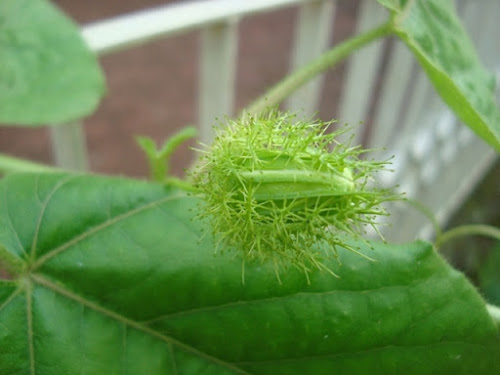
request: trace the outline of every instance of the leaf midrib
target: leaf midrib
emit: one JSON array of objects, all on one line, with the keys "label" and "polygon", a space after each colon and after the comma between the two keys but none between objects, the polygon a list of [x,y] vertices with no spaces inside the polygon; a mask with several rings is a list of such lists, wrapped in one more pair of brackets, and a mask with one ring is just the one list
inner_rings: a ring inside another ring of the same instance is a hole
[{"label": "leaf midrib", "polygon": [[27,328],[29,360],[30,368],[30,374],[35,375],[36,371],[35,370],[35,355],[34,344],[33,321],[32,295],[32,285],[30,281],[26,280],[25,292],[26,294],[26,310]]}]

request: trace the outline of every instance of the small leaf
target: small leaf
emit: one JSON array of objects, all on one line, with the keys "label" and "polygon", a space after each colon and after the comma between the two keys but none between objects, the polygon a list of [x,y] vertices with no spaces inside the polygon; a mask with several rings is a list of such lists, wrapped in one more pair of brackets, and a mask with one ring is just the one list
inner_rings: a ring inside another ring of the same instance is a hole
[{"label": "small leaf", "polygon": [[153,139],[149,137],[141,136],[136,137],[136,139],[137,143],[145,153],[149,161],[150,160],[154,160],[156,159],[158,154],[157,147]]},{"label": "small leaf", "polygon": [[0,182],[0,251],[10,253],[6,261],[15,257],[29,267],[13,281],[0,281],[0,374],[126,374],[131,375],[202,374],[360,374],[499,374],[500,348],[497,331],[474,287],[459,273],[450,268],[436,253],[430,244],[420,242],[404,245],[373,244],[374,250],[364,247],[378,262],[374,263],[339,248],[339,255],[344,265],[335,267],[340,279],[312,270],[310,286],[301,273],[292,269],[282,276],[282,286],[276,281],[272,264],[248,264],[245,285],[241,281],[241,260],[227,255],[214,256],[209,236],[202,236],[202,223],[192,221],[197,200],[179,191],[137,181],[85,176],[44,174],[40,175],[9,175]]},{"label": "small leaf", "polygon": [[193,125],[182,129],[170,137],[166,139],[160,149],[158,149],[154,140],[148,137],[136,137],[137,142],[146,155],[150,169],[150,174],[152,181],[161,182],[159,183],[165,182],[166,179],[172,182],[176,181],[181,183],[183,182],[170,176],[169,177],[171,156],[182,143],[197,136],[197,130]]},{"label": "small leaf", "polygon": [[392,11],[394,32],[407,44],[416,56],[440,95],[443,99],[455,112],[459,118],[500,153],[500,112],[495,102],[494,91],[495,82],[493,76],[485,70],[479,61],[473,45],[461,24],[455,12],[452,0],[377,0],[383,5]]},{"label": "small leaf", "polygon": [[56,8],[45,0],[1,0],[0,5],[0,123],[23,125],[38,125],[63,123],[78,119],[94,111],[104,91],[104,79],[95,57],[85,45],[76,26]]}]

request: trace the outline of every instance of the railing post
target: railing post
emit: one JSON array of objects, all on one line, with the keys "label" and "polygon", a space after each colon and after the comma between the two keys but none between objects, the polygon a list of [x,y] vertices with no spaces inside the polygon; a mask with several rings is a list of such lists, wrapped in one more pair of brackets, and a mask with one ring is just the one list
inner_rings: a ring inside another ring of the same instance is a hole
[{"label": "railing post", "polygon": [[200,132],[200,138],[202,142],[208,143],[212,140],[213,134],[213,126],[217,118],[232,115],[235,90],[234,84],[235,78],[237,50],[237,21],[233,19],[226,22],[213,24],[203,29],[202,34],[201,54],[199,64],[199,84],[198,109]]},{"label": "railing post", "polygon": [[88,169],[88,159],[84,132],[80,122],[74,122],[68,124],[58,125],[50,127],[51,140],[53,157],[56,165],[64,169],[79,171],[83,171]]},{"label": "railing post", "polygon": [[390,54],[390,58],[385,73],[378,96],[370,134],[370,138],[366,140],[366,146],[370,148],[377,148],[388,147],[397,135],[399,123],[398,122],[405,113],[405,101],[409,87],[412,81],[412,75],[414,72],[415,60],[409,49],[400,40],[394,40]]},{"label": "railing post", "polygon": [[[335,10],[335,3],[329,0],[315,0],[306,2],[300,7],[298,19],[295,28],[295,35],[293,53],[291,60],[291,65],[292,71],[304,65],[316,57],[320,56],[327,48],[331,39]],[[319,76],[305,85],[290,97],[286,104],[287,108],[300,114],[307,116],[312,115],[318,108],[321,95],[323,80],[323,76]]]},{"label": "railing post", "polygon": [[[350,59],[347,74],[344,80],[343,92],[340,103],[338,107],[338,119],[340,123],[348,123],[354,125],[367,119],[370,104],[373,97],[373,89],[376,82],[378,69],[379,69],[383,50],[382,40],[379,40],[354,53]],[[360,6],[356,31],[358,33],[371,29],[387,21],[388,13],[377,1],[369,0],[364,0],[360,2]],[[362,140],[363,128],[358,126],[357,131],[357,137],[354,141],[354,144]]]}]

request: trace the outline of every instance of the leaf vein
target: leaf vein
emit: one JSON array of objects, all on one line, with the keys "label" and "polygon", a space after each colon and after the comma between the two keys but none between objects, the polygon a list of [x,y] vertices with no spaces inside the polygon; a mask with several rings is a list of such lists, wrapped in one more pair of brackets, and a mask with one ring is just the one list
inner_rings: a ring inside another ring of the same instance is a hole
[{"label": "leaf vein", "polygon": [[438,346],[450,344],[457,344],[474,346],[479,347],[485,347],[485,345],[478,343],[472,343],[460,340],[443,340],[438,342],[428,343],[420,345],[393,345],[395,344],[377,346],[372,348],[355,351],[346,351],[334,353],[328,353],[315,355],[311,355],[299,357],[263,360],[257,361],[244,361],[234,362],[235,365],[242,366],[247,366],[259,364],[274,364],[306,361],[325,358],[326,359],[334,358],[348,355],[350,356],[380,351],[393,348],[428,348],[432,346]]},{"label": "leaf vein", "polygon": [[265,298],[261,298],[249,300],[242,300],[214,305],[185,310],[177,312],[162,315],[149,320],[141,321],[144,324],[151,324],[165,319],[178,317],[197,313],[229,308],[236,306],[243,306],[253,304],[266,303],[276,301],[281,301],[285,299],[294,298],[301,296],[312,296],[316,295],[321,296],[332,295],[340,293],[366,293],[378,291],[386,289],[390,289],[409,288],[414,284],[413,282],[406,285],[392,285],[369,289],[351,290],[335,290],[312,292],[297,292],[290,294]]},{"label": "leaf vein", "polygon": [[39,274],[32,274],[31,279],[40,285],[49,289],[65,297],[73,300],[96,312],[100,313],[108,317],[144,333],[173,346],[175,346],[200,357],[208,361],[233,371],[238,374],[247,375],[251,375],[249,373],[231,363],[225,361],[193,347],[178,340],[172,337],[165,335],[154,330],[102,306],[97,303],[90,301],[59,285],[55,284]]},{"label": "leaf vein", "polygon": [[88,238],[113,225],[134,215],[145,211],[149,209],[157,208],[161,205],[169,201],[185,197],[184,193],[166,197],[148,203],[130,210],[105,221],[102,223],[74,237],[65,243],[41,256],[33,265],[33,270],[37,269],[47,261],[63,252],[72,246]]},{"label": "leaf vein", "polygon": [[26,254],[25,250],[19,237],[18,233],[13,224],[11,215],[8,204],[9,200],[7,194],[7,190],[8,184],[6,184],[6,186],[4,190],[4,198],[6,215],[10,229],[11,229],[16,239],[16,241],[20,249],[20,252]]},{"label": "leaf vein", "polygon": [[27,281],[26,288],[26,304],[27,322],[28,348],[29,352],[30,374],[35,375],[36,372],[35,367],[35,361],[34,342],[33,340],[34,336],[33,327],[32,294],[32,287],[31,282]]},{"label": "leaf vein", "polygon": [[172,343],[168,343],[169,354],[170,354],[172,365],[173,374],[175,375],[179,375],[177,367],[177,364],[175,354]]},{"label": "leaf vein", "polygon": [[[38,238],[40,230],[43,220],[45,216],[46,210],[49,204],[52,200],[57,191],[67,183],[72,180],[77,176],[74,175],[70,175],[58,181],[53,187],[43,202],[41,207],[36,226],[34,236],[33,234],[33,239],[30,252],[30,256],[32,261],[36,258],[36,250],[38,243]],[[38,178],[36,184],[38,187]],[[37,195],[38,198],[38,192]]]},{"label": "leaf vein", "polygon": [[[22,292],[22,288],[18,288],[14,290],[13,291],[9,297],[0,305],[0,311],[7,307],[13,299]],[[1,282],[0,285],[2,284]]]}]

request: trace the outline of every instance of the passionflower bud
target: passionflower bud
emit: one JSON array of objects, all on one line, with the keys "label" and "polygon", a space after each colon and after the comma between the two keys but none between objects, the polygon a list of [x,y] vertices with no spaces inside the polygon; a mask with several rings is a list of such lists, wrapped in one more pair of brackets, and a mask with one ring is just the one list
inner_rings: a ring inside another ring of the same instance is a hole
[{"label": "passionflower bud", "polygon": [[244,262],[253,261],[270,261],[274,264],[278,278],[281,270],[291,264],[305,272],[306,276],[315,268],[335,274],[327,263],[329,258],[337,258],[340,247],[370,258],[351,245],[353,239],[360,239],[366,225],[376,228],[376,218],[380,215],[388,215],[380,203],[395,198],[388,190],[378,188],[373,182],[372,173],[385,168],[387,162],[370,161],[360,157],[366,150],[338,142],[337,136],[348,131],[347,127],[331,132],[331,123],[298,120],[291,114],[273,111],[265,115],[229,122],[218,130],[213,144],[205,150],[200,162],[193,175],[194,185],[203,197],[200,217],[208,218],[218,249],[236,249],[240,251]]}]

